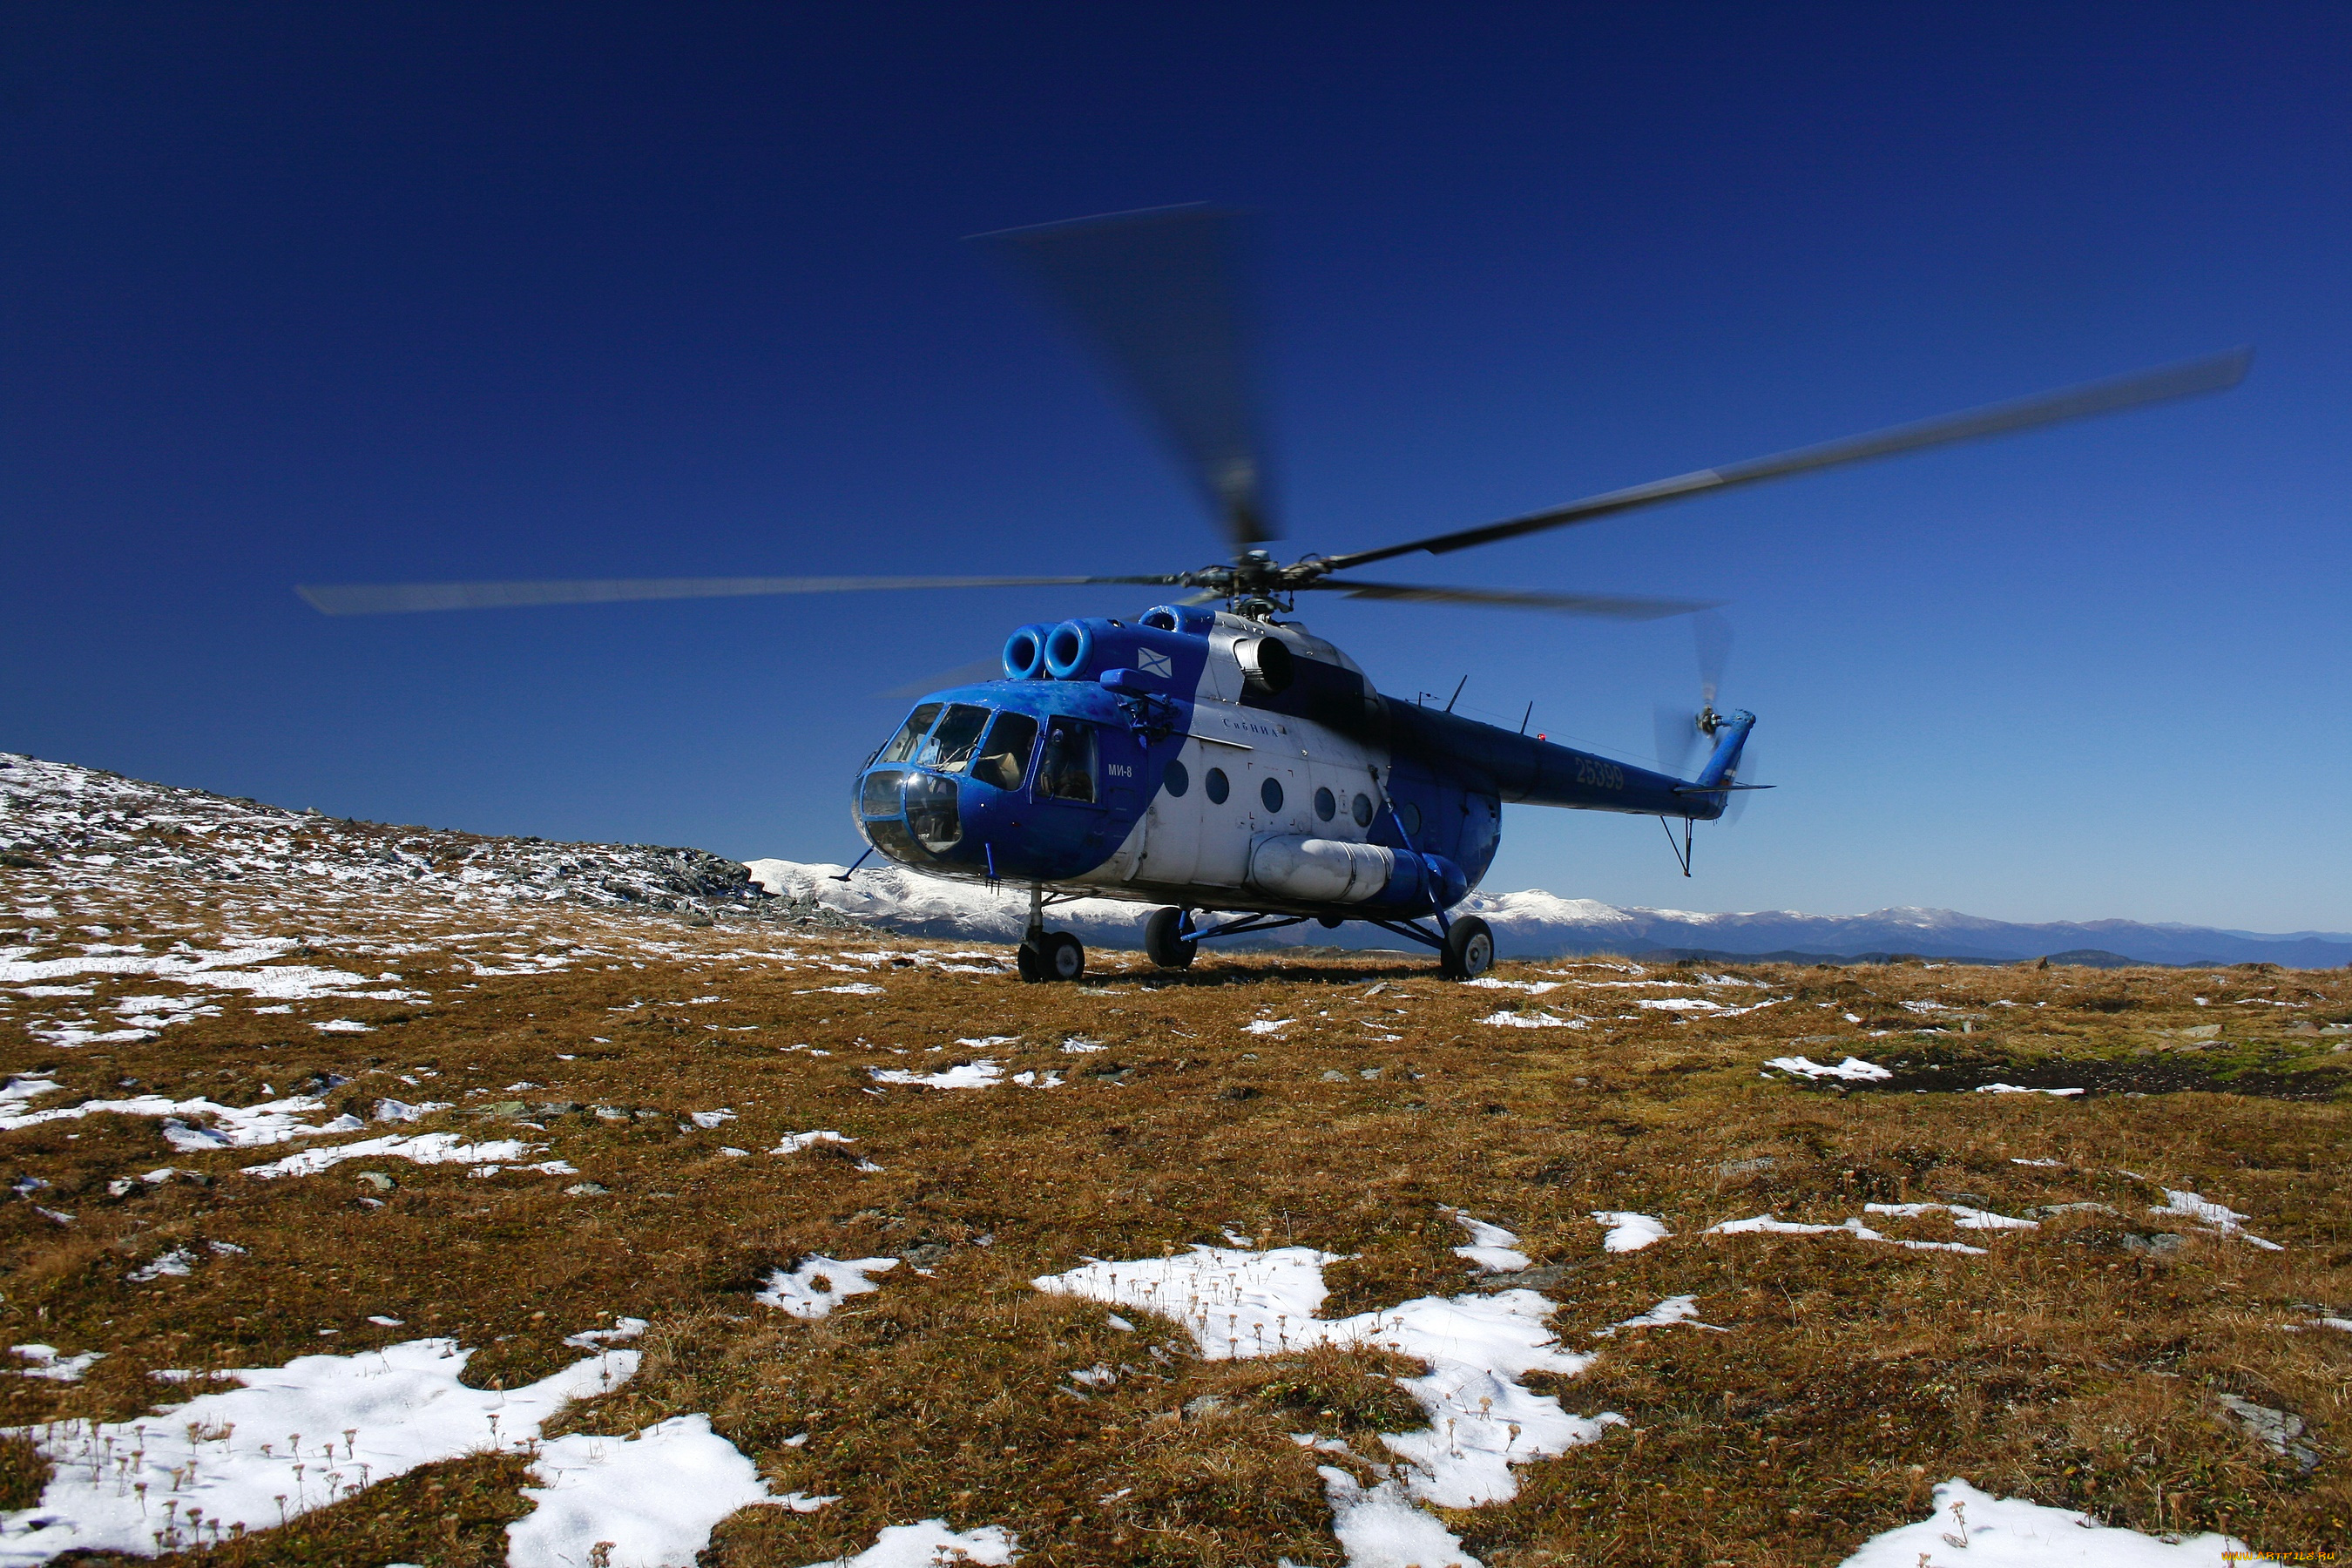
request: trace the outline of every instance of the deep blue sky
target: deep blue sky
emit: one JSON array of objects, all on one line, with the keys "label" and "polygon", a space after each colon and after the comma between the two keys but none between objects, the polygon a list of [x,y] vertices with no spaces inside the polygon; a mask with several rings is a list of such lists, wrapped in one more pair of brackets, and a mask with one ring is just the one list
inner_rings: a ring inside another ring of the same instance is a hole
[{"label": "deep blue sky", "polygon": [[[21,5],[0,15],[1,747],[384,820],[839,860],[854,851],[845,781],[904,705],[877,692],[991,653],[1022,620],[1140,610],[1148,591],[999,592],[323,619],[295,600],[294,582],[518,576],[1171,570],[1218,554],[1184,488],[1048,321],[957,237],[1108,210],[1204,199],[1263,213],[1263,299],[1293,547],[1337,551],[1486,521],[1602,489],[2243,342],[2261,354],[2248,384],[2226,396],[1702,500],[1384,572],[1388,576],[1728,598],[1740,639],[1726,698],[1756,709],[1769,795],[1736,827],[1703,829],[1696,880],[1676,877],[1654,821],[1512,809],[1492,886],[1702,909],[1937,904],[2018,920],[2124,916],[2272,930],[2352,928],[2346,690],[2352,388],[2352,12],[2288,6],[597,7]],[[1692,694],[1688,632],[1496,613],[1317,604],[1308,618],[1400,694],[1470,679],[1465,706],[1644,758],[1654,701]]]}]

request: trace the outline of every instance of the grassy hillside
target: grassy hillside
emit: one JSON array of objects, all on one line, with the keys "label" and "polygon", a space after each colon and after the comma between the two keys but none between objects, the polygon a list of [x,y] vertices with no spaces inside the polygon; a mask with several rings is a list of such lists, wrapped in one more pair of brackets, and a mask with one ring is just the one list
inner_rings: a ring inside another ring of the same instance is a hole
[{"label": "grassy hillside", "polygon": [[[1517,1468],[1512,1500],[1434,1513],[1484,1563],[1834,1563],[1873,1533],[1920,1518],[1946,1477],[2148,1531],[2223,1529],[2271,1552],[2332,1546],[2352,1514],[2344,1454],[2352,1334],[2314,1321],[2352,1318],[2345,1078],[2352,985],[2341,973],[1521,964],[1469,988],[1404,960],[1214,958],[1177,977],[1114,955],[1079,989],[1021,985],[1003,948],[954,948],[736,918],[375,887],[360,898],[320,876],[121,875],[51,842],[5,877],[0,1066],[19,1080],[0,1118],[0,1318],[10,1342],[105,1353],[77,1380],[0,1376],[0,1422],[131,1421],[176,1393],[151,1373],[259,1366],[440,1335],[472,1350],[466,1384],[515,1389],[579,1360],[566,1336],[644,1318],[642,1370],[545,1429],[620,1434],[700,1413],[782,1492],[839,1498],[810,1511],[751,1507],[719,1525],[709,1563],[798,1564],[859,1552],[893,1524],[1003,1525],[1033,1564],[1340,1563],[1323,1464],[1373,1482],[1381,1439],[1429,1419],[1394,1379],[1422,1367],[1373,1343],[1223,1360],[1178,1322],[1033,1285],[1087,1263],[1302,1246],[1332,1254],[1321,1318],[1535,1289],[1583,1369],[1523,1379],[1577,1415],[1619,1415],[1592,1443]],[[503,1563],[530,1454],[485,1446],[203,1551],[221,1562]],[[791,1316],[759,1292],[810,1258],[902,1260],[822,1319]],[[32,1507],[51,1468],[24,1436],[0,1446],[0,1506]],[[1531,1268],[1480,1275],[1455,1211],[1513,1231]],[[1596,1211],[1652,1215],[1673,1235],[1639,1251],[1606,1252]],[[267,1130],[249,1108],[297,1099],[300,1133],[245,1146],[188,1147]],[[312,1170],[248,1172],[363,1141],[433,1137]],[[2222,1396],[2299,1417],[2293,1439],[2267,1445]],[[1767,1062],[1877,1063],[1892,1077],[1804,1079]],[[1607,1330],[1685,1295],[1698,1321]],[[1709,1232],[1763,1215],[1846,1230]],[[472,1150],[436,1164],[400,1151]],[[160,834],[134,811],[113,832]]]}]

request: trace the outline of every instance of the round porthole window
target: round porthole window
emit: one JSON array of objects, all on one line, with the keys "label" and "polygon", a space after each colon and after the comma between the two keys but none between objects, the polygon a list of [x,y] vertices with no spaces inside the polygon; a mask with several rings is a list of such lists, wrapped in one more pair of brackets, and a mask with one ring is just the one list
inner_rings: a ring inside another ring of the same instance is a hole
[{"label": "round porthole window", "polygon": [[1278,815],[1283,809],[1285,795],[1280,781],[1269,775],[1263,782],[1260,793],[1266,813]]},{"label": "round porthole window", "polygon": [[1189,790],[1189,773],[1180,760],[1171,759],[1166,765],[1162,775],[1164,787],[1170,796],[1181,798]]},{"label": "round porthole window", "polygon": [[1317,816],[1320,821],[1328,822],[1335,818],[1337,807],[1335,796],[1328,788],[1318,786],[1314,795],[1314,805]]},{"label": "round porthole window", "polygon": [[1212,767],[1204,776],[1204,790],[1209,799],[1214,804],[1222,805],[1229,798],[1230,785],[1226,773],[1221,768]]},{"label": "round porthole window", "polygon": [[1356,824],[1360,827],[1369,827],[1372,822],[1374,812],[1373,804],[1367,795],[1360,793],[1354,796],[1351,806],[1351,814]]},{"label": "round porthole window", "polygon": [[1417,805],[1411,802],[1398,802],[1395,806],[1409,838],[1417,838],[1421,832],[1422,823],[1421,814]]}]

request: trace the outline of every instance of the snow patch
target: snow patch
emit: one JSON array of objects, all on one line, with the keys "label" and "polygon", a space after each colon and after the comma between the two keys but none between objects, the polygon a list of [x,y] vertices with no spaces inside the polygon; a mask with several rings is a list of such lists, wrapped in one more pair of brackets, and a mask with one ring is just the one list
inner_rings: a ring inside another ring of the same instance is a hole
[{"label": "snow patch", "polygon": [[1892,1070],[1849,1055],[1837,1066],[1829,1066],[1814,1062],[1805,1056],[1785,1057],[1769,1060],[1764,1066],[1792,1075],[1809,1079],[1832,1078],[1859,1081],[1873,1081],[1889,1079],[1893,1076]]},{"label": "snow patch", "polygon": [[1956,1478],[1934,1488],[1934,1510],[1927,1519],[1874,1536],[1841,1564],[1841,1568],[1916,1568],[1919,1563],[1948,1564],[1962,1549],[1968,1568],[2255,1568],[2273,1560],[2255,1557],[2236,1539],[2208,1532],[2175,1542],[2119,1528],[2097,1526],[2078,1511],[2044,1506],[2021,1499],[1997,1499]]},{"label": "snow patch", "polygon": [[507,1162],[541,1173],[562,1174],[577,1173],[568,1163],[558,1160],[521,1166],[528,1156],[542,1148],[509,1139],[470,1143],[454,1132],[438,1132],[412,1135],[389,1135],[346,1144],[305,1150],[274,1162],[246,1167],[245,1173],[264,1180],[318,1173],[352,1159],[395,1158],[420,1164],[465,1163],[477,1167],[478,1173],[493,1173]]},{"label": "snow patch", "polygon": [[586,1331],[565,1338],[562,1342],[575,1348],[596,1350],[641,1337],[648,1326],[647,1320],[622,1316],[611,1329]]},{"label": "snow patch", "polygon": [[2241,1239],[2265,1250],[2284,1250],[2283,1246],[2244,1231],[2238,1223],[2247,1216],[2189,1191],[2166,1188],[2167,1205],[2150,1209],[2152,1214],[2189,1219],[2207,1226],[2214,1234]]},{"label": "snow patch", "polygon": [[1887,1243],[1916,1250],[1937,1250],[1982,1256],[1986,1249],[1957,1242],[1941,1243],[1884,1236],[1857,1218],[1850,1218],[1836,1226],[1780,1221],[1769,1213],[1747,1219],[1721,1223],[1708,1228],[1707,1234],[1733,1235],[1763,1233],[1798,1235],[1848,1235],[1859,1239]]},{"label": "snow patch", "polygon": [[[501,1391],[467,1388],[458,1378],[470,1354],[447,1339],[426,1339],[345,1356],[299,1356],[283,1367],[236,1370],[241,1387],[202,1395],[133,1422],[63,1421],[10,1430],[36,1446],[54,1468],[37,1506],[0,1515],[0,1568],[31,1568],[64,1552],[115,1552],[140,1556],[212,1542],[236,1531],[265,1531],[422,1466],[478,1452],[530,1447],[546,1421],[571,1401],[597,1396],[625,1383],[637,1370],[635,1352],[591,1357],[524,1388]],[[189,1510],[201,1510],[201,1530],[190,1523]]]},{"label": "snow patch", "polygon": [[996,1568],[1017,1561],[1017,1537],[998,1526],[982,1526],[962,1533],[952,1530],[940,1519],[929,1519],[911,1525],[886,1527],[878,1534],[875,1545],[854,1556],[809,1564],[806,1568],[940,1568],[944,1564],[967,1563]]},{"label": "snow patch", "polygon": [[[1297,1246],[1258,1252],[1197,1246],[1186,1255],[1122,1261],[1092,1260],[1076,1269],[1032,1280],[1039,1289],[1156,1313],[1183,1324],[1207,1361],[1280,1354],[1323,1345],[1381,1348],[1426,1363],[1427,1373],[1398,1380],[1429,1415],[1431,1426],[1412,1432],[1381,1434],[1381,1441],[1397,1458],[1398,1479],[1412,1499],[1443,1507],[1466,1508],[1507,1501],[1517,1493],[1512,1468],[1594,1441],[1623,1418],[1611,1413],[1590,1418],[1570,1415],[1554,1397],[1534,1394],[1518,1380],[1533,1371],[1573,1377],[1590,1364],[1591,1356],[1564,1350],[1545,1325],[1553,1306],[1536,1291],[1521,1289],[1443,1300],[1428,1297],[1335,1321],[1314,1316],[1327,1296],[1322,1269],[1339,1257]],[[1361,1500],[1328,1482],[1337,1509]]]},{"label": "snow patch", "polygon": [[1527,1254],[1515,1248],[1519,1237],[1499,1226],[1475,1219],[1457,1208],[1446,1210],[1469,1235],[1471,1244],[1453,1248],[1454,1255],[1470,1261],[1487,1273],[1516,1273],[1530,1268],[1533,1260]]},{"label": "snow patch", "polygon": [[1593,1337],[1605,1338],[1613,1337],[1621,1329],[1663,1327],[1685,1323],[1710,1331],[1726,1332],[1729,1331],[1715,1325],[1705,1324],[1697,1320],[1696,1299],[1696,1295],[1683,1295],[1662,1300],[1645,1313],[1591,1331]]},{"label": "snow patch", "polygon": [[55,1347],[40,1343],[26,1343],[11,1347],[13,1352],[32,1364],[16,1370],[21,1375],[66,1382],[78,1382],[97,1361],[104,1358],[105,1352],[87,1352],[72,1356],[62,1356]]},{"label": "snow patch", "polygon": [[1629,1211],[1598,1211],[1591,1214],[1592,1219],[1608,1229],[1603,1240],[1604,1250],[1614,1253],[1638,1251],[1672,1236],[1659,1218]]},{"label": "snow patch", "polygon": [[869,1075],[879,1083],[923,1087],[943,1089],[989,1088],[1002,1081],[1004,1075],[1000,1065],[993,1060],[983,1059],[928,1074],[918,1073],[910,1069],[868,1068]]},{"label": "snow patch", "polygon": [[1978,1229],[2035,1229],[2040,1227],[2037,1221],[2003,1215],[1963,1205],[1931,1203],[1892,1205],[1870,1203],[1864,1205],[1865,1213],[1894,1217],[1913,1217],[1928,1213],[1942,1212],[1952,1214],[1958,1228]]},{"label": "snow patch", "polygon": [[874,1291],[879,1288],[867,1277],[895,1268],[900,1260],[893,1258],[873,1258],[845,1261],[813,1255],[793,1270],[775,1269],[756,1300],[807,1321],[827,1317],[842,1300],[853,1295]]},{"label": "snow patch", "polygon": [[1367,1489],[1349,1472],[1334,1466],[1318,1466],[1334,1516],[1334,1532],[1345,1553],[1348,1568],[1482,1568],[1436,1517],[1412,1504],[1396,1479],[1384,1478]]},{"label": "snow patch", "polygon": [[599,1560],[636,1568],[692,1568],[718,1523],[741,1508],[786,1505],[787,1500],[771,1494],[751,1461],[711,1429],[708,1415],[698,1414],[667,1419],[628,1438],[577,1434],[541,1442],[529,1468],[537,1485],[520,1489],[534,1510],[508,1526],[508,1568],[572,1568]]},{"label": "snow patch", "polygon": [[324,1110],[322,1100],[299,1095],[240,1109],[201,1098],[177,1102],[160,1095],[144,1095],[116,1100],[87,1100],[79,1105],[35,1111],[12,1112],[0,1106],[0,1131],[99,1114],[163,1117],[165,1141],[181,1152],[192,1152],[220,1148],[261,1146],[335,1131],[355,1130],[362,1124],[347,1118],[321,1125],[299,1120]]}]

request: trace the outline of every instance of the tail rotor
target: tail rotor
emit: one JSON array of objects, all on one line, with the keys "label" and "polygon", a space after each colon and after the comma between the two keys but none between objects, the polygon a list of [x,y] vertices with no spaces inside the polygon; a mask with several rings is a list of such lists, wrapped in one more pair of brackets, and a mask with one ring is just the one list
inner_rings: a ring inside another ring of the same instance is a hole
[{"label": "tail rotor", "polygon": [[1678,777],[1687,774],[1692,757],[1703,738],[1712,737],[1720,721],[1714,705],[1725,674],[1733,641],[1733,630],[1727,619],[1713,610],[1703,610],[1690,616],[1699,681],[1699,707],[1694,711],[1662,703],[1653,710],[1657,758],[1663,768]]}]

